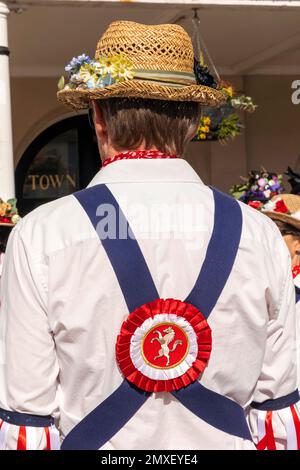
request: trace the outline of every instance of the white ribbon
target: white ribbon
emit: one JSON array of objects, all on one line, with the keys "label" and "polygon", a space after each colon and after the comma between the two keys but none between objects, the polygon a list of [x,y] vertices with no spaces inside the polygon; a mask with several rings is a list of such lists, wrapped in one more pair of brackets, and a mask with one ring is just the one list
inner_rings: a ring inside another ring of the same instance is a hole
[{"label": "white ribbon", "polygon": [[49,428],[50,436],[50,444],[51,450],[60,450],[60,439],[59,432],[55,426],[53,425]]},{"label": "white ribbon", "polygon": [[287,439],[287,450],[297,450],[297,438],[296,431],[293,418],[290,407],[287,408],[283,409],[278,413],[283,417],[281,418],[283,418],[286,431]]},{"label": "white ribbon", "polygon": [[7,436],[9,429],[10,425],[7,423],[3,421],[2,424],[0,432],[0,450],[6,450]]},{"label": "white ribbon", "polygon": [[257,421],[258,440],[259,443],[265,436],[266,432],[265,421],[267,412],[262,410],[258,410]]}]

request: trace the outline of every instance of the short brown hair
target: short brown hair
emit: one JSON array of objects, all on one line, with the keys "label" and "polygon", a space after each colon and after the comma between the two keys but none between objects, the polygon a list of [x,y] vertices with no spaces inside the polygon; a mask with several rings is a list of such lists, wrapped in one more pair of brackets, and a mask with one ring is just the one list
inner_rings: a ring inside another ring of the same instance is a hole
[{"label": "short brown hair", "polygon": [[290,235],[296,238],[300,239],[300,230],[297,229],[297,228],[290,224],[282,221],[280,220],[273,219],[280,231],[282,235],[282,236],[289,235]]},{"label": "short brown hair", "polygon": [[193,137],[196,130],[200,115],[200,105],[195,102],[183,102],[146,99],[118,98],[112,98],[105,100],[98,100],[97,104],[100,108],[107,126],[112,143],[117,150],[135,150],[144,142],[146,150],[154,147],[167,154],[175,154],[182,157],[186,143]]}]

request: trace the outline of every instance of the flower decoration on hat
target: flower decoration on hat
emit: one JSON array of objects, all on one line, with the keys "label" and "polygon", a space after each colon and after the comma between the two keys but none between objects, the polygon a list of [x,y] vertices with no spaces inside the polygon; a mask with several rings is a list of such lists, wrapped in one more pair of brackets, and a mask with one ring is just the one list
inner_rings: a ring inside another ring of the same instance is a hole
[{"label": "flower decoration on hat", "polygon": [[116,345],[116,358],[121,371],[126,379],[137,387],[148,392],[168,392],[185,387],[196,380],[206,367],[210,357],[212,347],[211,330],[203,314],[195,307],[190,304],[173,299],[160,299],[143,305],[132,312],[122,326]]},{"label": "flower decoration on hat", "polygon": [[16,205],[17,201],[16,199],[10,199],[6,202],[0,198],[0,225],[6,225],[11,226],[15,225],[19,222],[20,218]]},{"label": "flower decoration on hat", "polygon": [[292,215],[290,211],[283,200],[280,198],[276,198],[275,200],[271,200],[269,201],[261,207],[261,210],[264,212],[275,212],[284,214],[288,215]]},{"label": "flower decoration on hat", "polygon": [[242,178],[246,181],[243,184],[235,185],[230,189],[230,194],[235,198],[257,209],[262,209],[265,204],[272,198],[285,192],[284,188],[282,184],[282,175],[278,175],[273,172],[268,172],[264,169],[260,171],[251,171],[249,174],[249,178]]},{"label": "flower decoration on hat", "polygon": [[102,57],[97,60],[90,58],[86,53],[73,58],[69,64],[64,68],[69,74],[69,80],[67,84],[64,76],[61,77],[58,83],[58,90],[86,89],[91,90],[108,86],[120,82],[133,79],[134,73],[132,65],[126,58],[121,55],[116,55],[109,57]]}]

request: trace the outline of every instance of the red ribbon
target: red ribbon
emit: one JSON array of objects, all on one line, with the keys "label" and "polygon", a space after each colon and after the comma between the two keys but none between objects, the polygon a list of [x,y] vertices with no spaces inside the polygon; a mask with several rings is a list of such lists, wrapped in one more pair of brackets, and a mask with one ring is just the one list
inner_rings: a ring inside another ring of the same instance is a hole
[{"label": "red ribbon", "polygon": [[273,429],[272,422],[272,411],[268,411],[266,415],[265,422],[265,427],[266,433],[263,439],[261,439],[257,445],[257,450],[266,450],[264,449],[271,450],[276,450],[276,446]]},{"label": "red ribbon", "polygon": [[26,427],[24,426],[20,426],[19,431],[17,446],[17,450],[26,450],[27,445],[26,438]]},{"label": "red ribbon", "polygon": [[291,405],[290,407],[293,419],[296,432],[297,440],[297,449],[300,450],[300,421],[297,413],[295,409],[294,405]]},{"label": "red ribbon", "polygon": [[50,432],[48,427],[46,427],[44,428],[46,439],[46,450],[51,450],[51,443],[50,436]]},{"label": "red ribbon", "polygon": [[[127,380],[134,384],[139,388],[148,392],[169,392],[183,388],[195,381],[204,370],[209,360],[212,348],[212,343],[211,330],[204,316],[197,308],[190,304],[173,299],[160,299],[143,305],[130,314],[127,319],[123,324],[119,335],[117,339],[116,350],[116,356],[120,369]],[[143,322],[149,318],[154,318],[154,316],[161,313],[172,314],[182,317],[192,326],[197,337],[198,349],[198,355],[191,367],[181,376],[174,379],[158,380],[154,380],[142,374],[134,365],[131,359],[130,352],[130,346],[131,338],[135,331]]]}]

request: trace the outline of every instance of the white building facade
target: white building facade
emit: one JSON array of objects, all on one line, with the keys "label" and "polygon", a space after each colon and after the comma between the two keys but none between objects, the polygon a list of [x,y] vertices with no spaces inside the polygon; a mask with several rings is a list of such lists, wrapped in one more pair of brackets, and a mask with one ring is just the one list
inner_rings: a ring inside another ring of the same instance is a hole
[{"label": "white building facade", "polygon": [[25,213],[40,204],[64,195],[85,186],[100,166],[96,144],[84,113],[73,113],[56,102],[56,85],[65,65],[74,56],[84,52],[93,55],[97,41],[111,20],[123,19],[147,23],[178,23],[192,33],[193,8],[197,8],[202,27],[201,31],[216,66],[222,78],[232,83],[237,90],[251,96],[259,106],[254,115],[242,116],[245,126],[243,134],[225,147],[216,142],[190,143],[186,157],[205,181],[226,191],[233,184],[239,182],[239,176],[262,166],[277,172],[285,171],[288,165],[300,170],[300,51],[300,0],[182,0],[158,1],[136,0],[129,2],[109,0],[14,0],[0,3],[0,197],[7,199],[16,194],[20,203],[21,212]]}]

